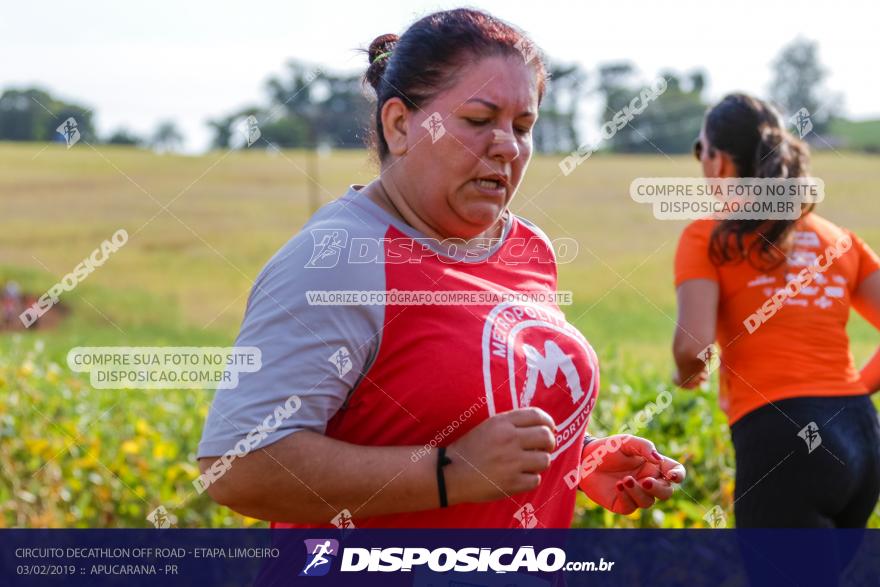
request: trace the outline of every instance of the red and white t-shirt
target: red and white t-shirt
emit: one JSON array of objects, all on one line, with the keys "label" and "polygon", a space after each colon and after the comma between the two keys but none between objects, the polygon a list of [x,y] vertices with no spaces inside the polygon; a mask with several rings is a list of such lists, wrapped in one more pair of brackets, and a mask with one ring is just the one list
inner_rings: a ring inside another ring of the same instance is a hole
[{"label": "red and white t-shirt", "polygon": [[[321,209],[271,260],[256,281],[236,346],[258,346],[262,353],[262,369],[241,375],[237,389],[217,391],[199,449],[199,456],[219,456],[231,448],[293,393],[301,397],[302,407],[262,440],[262,447],[304,428],[355,444],[378,446],[414,446],[413,460],[437,457],[429,449],[450,444],[491,415],[531,405],[545,410],[556,422],[558,437],[551,467],[535,490],[486,503],[457,505],[441,509],[363,518],[352,512],[355,527],[569,527],[573,516],[576,489],[569,487],[562,478],[579,465],[583,436],[600,387],[597,357],[583,335],[568,323],[556,303],[556,264],[551,242],[536,226],[509,213],[503,236],[479,255],[463,253],[430,241],[383,210],[353,187],[346,195]],[[531,299],[512,299],[526,291]]]}]

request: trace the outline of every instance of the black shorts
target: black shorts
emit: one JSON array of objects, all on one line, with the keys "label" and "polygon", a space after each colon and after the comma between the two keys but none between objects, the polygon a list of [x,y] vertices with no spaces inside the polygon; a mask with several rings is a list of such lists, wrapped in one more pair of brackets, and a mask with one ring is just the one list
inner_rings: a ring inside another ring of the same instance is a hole
[{"label": "black shorts", "polygon": [[868,395],[854,396],[801,397],[782,400],[764,406],[744,416],[730,427],[736,455],[736,480],[734,510],[737,527],[864,527],[876,505],[880,491],[880,426],[876,409]]}]

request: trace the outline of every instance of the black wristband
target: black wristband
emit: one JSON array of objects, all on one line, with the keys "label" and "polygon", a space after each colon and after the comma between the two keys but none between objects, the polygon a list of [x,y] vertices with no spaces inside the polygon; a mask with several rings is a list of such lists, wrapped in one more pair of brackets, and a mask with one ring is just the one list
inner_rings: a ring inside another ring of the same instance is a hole
[{"label": "black wristband", "polygon": [[438,458],[436,472],[439,495],[440,503],[440,507],[444,508],[448,507],[445,479],[443,472],[443,467],[452,463],[452,460],[446,456],[446,447],[439,447],[438,452]]},{"label": "black wristband", "polygon": [[586,434],[583,442],[582,449],[587,446],[590,442],[592,442],[596,440],[596,438],[588,434]]}]

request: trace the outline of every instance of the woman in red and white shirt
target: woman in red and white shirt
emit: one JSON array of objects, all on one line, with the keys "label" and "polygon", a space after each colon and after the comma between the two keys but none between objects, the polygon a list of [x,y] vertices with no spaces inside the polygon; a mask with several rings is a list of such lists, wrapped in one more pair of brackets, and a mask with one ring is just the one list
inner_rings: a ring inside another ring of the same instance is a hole
[{"label": "woman in red and white shirt", "polygon": [[[681,465],[659,454],[650,441],[624,434],[585,443],[587,424],[599,390],[598,358],[581,333],[569,324],[555,302],[557,280],[554,250],[541,230],[507,210],[533,153],[531,133],[545,87],[546,71],[532,44],[518,30],[482,12],[462,9],[432,14],[413,24],[401,38],[386,34],[371,43],[366,79],[376,92],[375,142],[381,175],[367,186],[352,186],[343,197],[325,206],[270,261],[256,280],[236,345],[260,347],[263,367],[255,373],[241,373],[238,388],[217,391],[199,449],[202,486],[215,500],[249,516],[272,520],[275,526],[354,525],[358,527],[568,527],[572,522],[577,485],[600,505],[623,515],[668,498],[686,473]],[[503,298],[499,294],[531,294],[528,300]],[[294,394],[287,411],[276,411]]]}]

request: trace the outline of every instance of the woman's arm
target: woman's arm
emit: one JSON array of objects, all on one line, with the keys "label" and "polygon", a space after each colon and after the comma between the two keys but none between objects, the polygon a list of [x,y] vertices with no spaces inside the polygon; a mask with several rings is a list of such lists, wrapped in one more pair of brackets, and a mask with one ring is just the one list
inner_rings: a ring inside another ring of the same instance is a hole
[{"label": "woman's arm", "polygon": [[[439,495],[436,475],[437,451],[418,457],[418,446],[380,447],[355,445],[305,430],[288,435],[271,445],[234,460],[230,469],[206,489],[215,501],[249,517],[282,522],[328,523],[344,508],[356,518],[439,508]],[[547,413],[537,408],[523,408],[490,417],[449,446],[446,454],[453,462],[444,469],[449,504],[489,501],[534,489],[541,481],[540,473],[548,468],[555,442],[554,423]],[[216,458],[208,457],[198,460],[201,472],[208,470]]]},{"label": "woman's arm", "polygon": [[707,279],[693,279],[683,282],[677,289],[678,315],[673,345],[673,353],[677,368],[676,384],[685,388],[694,388],[706,379],[705,369],[706,365],[704,351],[715,341],[719,291],[717,282]]},{"label": "woman's arm", "polygon": [[[862,281],[853,297],[853,304],[857,311],[870,323],[880,330],[880,270],[874,272]],[[861,370],[861,380],[872,393],[880,390],[880,347]]]}]

